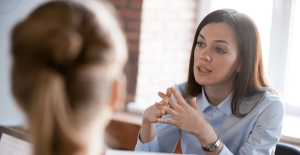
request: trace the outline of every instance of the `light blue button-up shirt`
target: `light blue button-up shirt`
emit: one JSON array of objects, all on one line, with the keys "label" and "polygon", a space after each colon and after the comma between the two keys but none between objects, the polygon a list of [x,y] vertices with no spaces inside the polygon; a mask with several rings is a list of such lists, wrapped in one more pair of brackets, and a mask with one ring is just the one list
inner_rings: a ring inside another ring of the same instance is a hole
[{"label": "light blue button-up shirt", "polygon": [[[232,113],[230,104],[232,99],[232,93],[221,103],[217,106],[211,105],[207,99],[204,93],[199,94],[196,98],[197,105],[201,110],[207,122],[212,126],[216,133],[220,138],[224,145],[220,155],[229,155],[233,154],[250,155],[269,155],[274,154],[276,145],[279,140],[281,135],[284,112],[284,107],[282,102],[277,95],[268,91],[263,92],[265,93],[261,93],[249,98],[245,98],[242,102],[240,109],[241,114],[250,112],[246,117],[240,118],[235,117]],[[136,146],[135,151],[160,152],[169,153],[173,152],[180,137],[181,137],[181,142],[182,152],[185,154],[194,154],[203,155],[205,154],[198,139],[194,136],[181,130],[177,127],[173,125],[158,123],[155,124],[156,136],[151,142],[143,144],[138,135],[138,140]],[[186,82],[174,86],[182,95]],[[171,115],[165,115],[164,118],[171,118]],[[251,112],[251,110],[257,102],[256,106]],[[173,95],[171,98],[176,101]],[[205,92],[203,88],[201,92]]]}]

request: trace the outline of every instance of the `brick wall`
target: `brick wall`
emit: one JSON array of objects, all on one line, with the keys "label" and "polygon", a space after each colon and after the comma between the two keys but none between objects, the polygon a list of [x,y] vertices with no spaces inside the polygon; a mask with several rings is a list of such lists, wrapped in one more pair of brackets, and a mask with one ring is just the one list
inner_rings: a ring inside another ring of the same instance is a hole
[{"label": "brick wall", "polygon": [[187,79],[187,75],[188,65],[192,43],[192,41],[196,27],[196,24],[197,0],[144,0],[143,2],[140,44],[140,51],[138,67],[137,89],[135,99],[136,103],[141,104],[152,104],[161,100],[158,96],[156,92],[161,91],[165,92],[167,87],[174,86],[174,84],[182,82]]},{"label": "brick wall", "polygon": [[160,100],[157,94],[158,91],[165,91],[167,87],[172,86],[187,79],[188,63],[192,44],[192,40],[196,27],[197,0],[107,0],[115,6],[120,16],[120,21],[128,42],[129,52],[129,59],[125,69],[125,73],[127,76],[127,102],[135,102],[139,104],[152,104]]},{"label": "brick wall", "polygon": [[123,30],[126,36],[129,50],[129,53],[128,62],[125,67],[125,73],[127,77],[127,96],[126,103],[130,102],[134,102],[136,89],[137,80],[138,64],[139,52],[140,44],[139,46],[140,36],[141,20],[142,8],[143,0],[106,0],[112,3],[116,8],[118,12],[120,18],[120,22]]}]

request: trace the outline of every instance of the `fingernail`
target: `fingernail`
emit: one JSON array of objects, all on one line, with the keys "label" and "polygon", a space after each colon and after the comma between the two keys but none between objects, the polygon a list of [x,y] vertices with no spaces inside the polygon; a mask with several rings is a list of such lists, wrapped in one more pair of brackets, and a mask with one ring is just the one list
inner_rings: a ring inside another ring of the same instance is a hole
[{"label": "fingernail", "polygon": [[196,97],[194,97],[194,101],[196,101]]},{"label": "fingernail", "polygon": [[160,119],[157,119],[158,122],[160,122]]}]

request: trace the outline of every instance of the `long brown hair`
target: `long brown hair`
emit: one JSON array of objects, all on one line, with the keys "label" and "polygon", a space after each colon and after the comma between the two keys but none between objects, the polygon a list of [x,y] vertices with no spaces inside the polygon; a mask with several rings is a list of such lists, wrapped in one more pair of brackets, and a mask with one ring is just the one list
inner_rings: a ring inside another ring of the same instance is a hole
[{"label": "long brown hair", "polygon": [[[27,115],[30,124],[31,140],[34,146],[33,155],[75,154],[84,147],[78,136],[78,132],[82,126],[90,121],[100,109],[109,99],[115,72],[122,72],[122,67],[115,69],[116,63],[122,63],[117,58],[116,49],[113,45],[111,35],[107,28],[103,29],[95,15],[83,5],[69,1],[56,1],[44,4],[33,11],[26,19],[15,26],[12,33],[12,48],[11,52],[13,60],[12,71],[12,90],[13,94]],[[126,60],[124,57],[123,65]]]},{"label": "long brown hair", "polygon": [[231,108],[232,112],[235,116],[240,118],[245,116],[248,114],[242,114],[239,110],[241,102],[244,97],[250,97],[256,94],[265,90],[265,88],[269,89],[274,92],[276,91],[271,89],[265,76],[263,64],[262,55],[261,42],[259,32],[253,20],[245,14],[237,12],[236,10],[228,9],[223,9],[221,10],[217,10],[209,14],[202,20],[197,29],[195,34],[191,52],[190,59],[188,75],[188,80],[186,84],[186,89],[184,95],[185,99],[189,95],[196,96],[202,92],[202,85],[198,84],[195,79],[193,71],[194,59],[194,51],[197,44],[197,38],[202,28],[206,25],[213,22],[216,23],[226,23],[232,27],[236,35],[238,42],[238,49],[242,64],[240,72],[236,74],[232,99],[231,104]]}]

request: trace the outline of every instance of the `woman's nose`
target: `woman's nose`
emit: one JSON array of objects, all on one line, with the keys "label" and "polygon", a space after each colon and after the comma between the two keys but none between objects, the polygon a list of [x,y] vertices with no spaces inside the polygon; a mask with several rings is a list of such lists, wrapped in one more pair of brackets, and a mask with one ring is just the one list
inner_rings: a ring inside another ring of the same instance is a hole
[{"label": "woman's nose", "polygon": [[209,62],[211,61],[211,58],[210,53],[208,48],[206,48],[201,52],[200,59],[201,60]]}]

